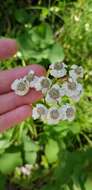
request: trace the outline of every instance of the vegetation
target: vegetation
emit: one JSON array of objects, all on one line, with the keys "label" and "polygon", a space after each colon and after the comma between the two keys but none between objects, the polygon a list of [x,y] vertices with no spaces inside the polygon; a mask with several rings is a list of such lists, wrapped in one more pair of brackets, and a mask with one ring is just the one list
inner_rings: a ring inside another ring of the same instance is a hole
[{"label": "vegetation", "polygon": [[[17,126],[0,135],[0,190],[4,190],[6,185],[7,180],[11,183],[16,184],[16,188],[31,190],[37,190],[38,188],[41,190],[92,190],[92,0],[78,0],[74,1],[70,0],[29,0],[22,0],[18,1],[12,0],[6,0],[1,3],[0,8],[0,21],[1,25],[0,30],[0,36],[15,38],[20,44],[20,50],[15,58],[0,62],[0,69],[9,69],[18,66],[25,66],[32,63],[42,64],[48,70],[49,64],[64,58],[65,64],[70,65],[75,64],[83,66],[85,72],[83,80],[84,92],[79,103],[76,103],[77,112],[75,120],[71,122],[63,122],[57,125],[50,126],[39,121],[34,121],[30,118],[24,122]],[[30,175],[23,175],[18,167],[28,164],[33,166]]]}]

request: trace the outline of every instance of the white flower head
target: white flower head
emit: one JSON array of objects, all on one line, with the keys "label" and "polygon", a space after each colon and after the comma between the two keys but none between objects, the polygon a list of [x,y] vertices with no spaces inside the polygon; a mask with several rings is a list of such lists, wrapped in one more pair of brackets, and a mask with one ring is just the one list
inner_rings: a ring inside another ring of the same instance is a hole
[{"label": "white flower head", "polygon": [[48,110],[47,109],[43,104],[37,104],[36,107],[33,108],[32,112],[32,116],[34,120],[41,118],[40,119],[45,122]]},{"label": "white flower head", "polygon": [[28,80],[26,81],[28,82],[30,87],[33,88],[35,88],[35,86],[39,79],[39,77],[34,74],[36,73],[32,70],[30,70],[28,74],[24,77],[24,80]]},{"label": "white flower head", "polygon": [[24,175],[29,176],[30,174],[30,172],[26,167],[22,166],[21,169],[21,173]]},{"label": "white flower head", "polygon": [[31,83],[35,78],[35,72],[32,70],[30,70],[28,74],[24,77],[25,81],[26,79],[27,81],[28,82],[30,87],[31,87]]},{"label": "white flower head", "polygon": [[66,120],[70,121],[74,120],[75,116],[75,108],[69,104],[67,104],[63,105],[60,109],[61,113],[61,118],[62,120]]},{"label": "white flower head", "polygon": [[62,87],[62,88],[64,91],[66,96],[68,96],[72,98],[73,100],[78,101],[79,100],[81,95],[83,91],[83,88],[81,84],[79,83],[76,82],[78,81],[73,81],[71,78],[67,81],[69,82],[65,82]]},{"label": "white flower head", "polygon": [[25,166],[20,167],[20,170],[23,175],[28,176],[31,174],[31,169],[32,169],[29,165],[25,165]]},{"label": "white flower head", "polygon": [[37,81],[34,86],[37,91],[42,91],[43,94],[45,94],[50,87],[51,85],[51,80],[49,78],[42,76],[43,77],[39,77],[39,79]]},{"label": "white flower head", "polygon": [[47,118],[47,123],[51,125],[54,124],[58,124],[59,123],[61,119],[61,115],[59,109],[55,107],[51,107],[48,111]]},{"label": "white flower head", "polygon": [[51,105],[56,104],[56,103],[61,101],[61,97],[63,96],[63,92],[58,84],[56,84],[52,86],[48,91],[45,99],[48,104],[50,105],[51,103]]},{"label": "white flower head", "polygon": [[26,95],[28,93],[29,89],[29,83],[25,80],[21,78],[22,79],[16,79],[11,85],[11,89],[14,90],[17,95],[22,96]]},{"label": "white flower head", "polygon": [[16,167],[16,171],[18,171],[18,173],[24,175],[25,176],[29,176],[31,173],[34,167],[32,164],[25,164],[25,165],[20,167]]},{"label": "white flower head", "polygon": [[74,81],[75,80],[79,78],[83,78],[83,67],[81,66],[76,65],[72,65],[71,70],[69,72],[70,79],[71,77]]},{"label": "white flower head", "polygon": [[50,68],[50,73],[53,77],[58,78],[64,77],[66,75],[67,71],[66,69],[67,65],[66,65],[62,62],[56,62],[58,63],[51,64],[49,68]]}]

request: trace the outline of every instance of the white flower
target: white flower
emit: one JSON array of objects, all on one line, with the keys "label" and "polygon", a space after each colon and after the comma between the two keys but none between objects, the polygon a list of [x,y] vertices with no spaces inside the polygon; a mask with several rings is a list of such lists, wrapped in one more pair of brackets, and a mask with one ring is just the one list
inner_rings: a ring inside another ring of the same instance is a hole
[{"label": "white flower", "polygon": [[22,79],[16,79],[11,85],[11,89],[14,90],[17,95],[22,96],[26,95],[28,93],[29,89],[29,83],[25,80],[21,78]]},{"label": "white flower", "polygon": [[35,167],[31,164],[25,164],[26,169],[28,169],[30,171]]},{"label": "white flower", "polygon": [[58,124],[60,122],[61,118],[61,114],[59,109],[55,107],[51,107],[48,111],[47,118],[47,123],[51,125],[52,124]]},{"label": "white flower", "polygon": [[43,77],[39,77],[39,78],[35,84],[34,85],[35,89],[38,91],[42,91],[43,94],[45,94],[50,87],[51,85],[51,80],[49,78],[42,76]]},{"label": "white flower", "polygon": [[76,80],[78,78],[83,78],[83,70],[82,66],[74,65],[72,65],[71,70],[69,72],[69,76],[74,80]]},{"label": "white flower", "polygon": [[90,26],[89,23],[86,23],[85,26],[85,31],[89,32],[88,31],[90,30]]},{"label": "white flower", "polygon": [[21,168],[21,172],[24,176],[25,175],[29,176],[30,175],[30,171],[25,167],[23,165]]},{"label": "white flower", "polygon": [[29,176],[30,175],[33,168],[33,165],[26,164],[25,166],[20,167],[20,170],[23,175]]},{"label": "white flower", "polygon": [[62,86],[62,88],[65,93],[65,95],[71,97],[73,100],[78,101],[79,100],[81,95],[83,91],[83,88],[81,84],[79,83],[76,82],[78,81],[74,81],[71,79],[69,79],[67,83],[66,81]]},{"label": "white flower", "polygon": [[50,105],[51,103],[51,105],[56,104],[56,103],[61,101],[61,98],[64,94],[59,85],[57,84],[56,84],[52,86],[47,93],[46,98],[45,97],[46,102]]},{"label": "white flower", "polygon": [[76,15],[75,14],[74,19],[77,23],[78,22],[80,21],[80,17]]},{"label": "white flower", "polygon": [[25,164],[25,165],[20,167],[16,167],[15,172],[17,172],[20,176],[21,174],[25,176],[30,176],[32,171],[34,168],[35,167],[31,164]]},{"label": "white flower", "polygon": [[28,74],[24,77],[24,80],[28,80],[26,81],[28,82],[30,87],[33,88],[35,88],[35,86],[39,79],[39,77],[34,74],[36,73],[32,70],[30,70]]},{"label": "white flower", "polygon": [[15,57],[22,58],[22,54],[19,50],[15,55]]},{"label": "white flower", "polygon": [[70,121],[74,120],[75,116],[75,108],[72,106],[68,104],[66,104],[62,106],[60,110],[61,112],[61,118],[62,120],[66,120]]},{"label": "white flower", "polygon": [[61,62],[56,62],[58,63],[51,64],[49,68],[50,68],[50,74],[56,78],[60,78],[66,75],[67,71],[66,69],[67,65],[65,65],[65,64]]},{"label": "white flower", "polygon": [[39,78],[38,76],[35,76],[33,80],[30,82],[30,86],[31,88],[35,88],[36,83],[38,82]]},{"label": "white flower", "polygon": [[28,74],[24,77],[24,80],[27,80],[27,83],[28,81],[30,88],[32,84],[31,84],[35,78],[35,72],[32,70],[30,70]]},{"label": "white flower", "polygon": [[32,116],[34,120],[41,118],[40,119],[45,122],[48,110],[47,109],[43,104],[37,104],[36,107],[33,108],[32,112]]}]

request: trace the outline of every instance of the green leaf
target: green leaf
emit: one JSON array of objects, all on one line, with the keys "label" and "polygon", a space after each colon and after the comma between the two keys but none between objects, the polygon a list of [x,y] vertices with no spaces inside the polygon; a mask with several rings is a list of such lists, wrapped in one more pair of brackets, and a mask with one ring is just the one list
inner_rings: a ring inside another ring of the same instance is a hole
[{"label": "green leaf", "polygon": [[6,190],[6,177],[4,175],[0,174],[0,190]]},{"label": "green leaf", "polygon": [[35,152],[25,152],[25,159],[28,164],[34,164],[36,161],[37,157],[37,153]]},{"label": "green leaf", "polygon": [[24,140],[24,151],[29,152],[36,152],[40,149],[39,148],[38,144],[37,144],[30,139],[29,137],[25,137]]},{"label": "green leaf", "polygon": [[3,139],[1,140],[0,141],[0,149],[3,149],[8,148],[11,143],[8,139]]},{"label": "green leaf", "polygon": [[91,178],[87,179],[87,180],[85,184],[85,190],[92,190],[92,178]]},{"label": "green leaf", "polygon": [[45,20],[49,13],[49,9],[47,8],[43,8],[40,16],[41,20]]},{"label": "green leaf", "polygon": [[47,44],[49,44],[49,45],[53,43],[54,42],[53,39],[53,35],[50,25],[46,23],[44,23],[40,25],[33,28],[32,33],[32,40],[36,43],[38,43],[44,46],[43,47],[44,49]]},{"label": "green leaf", "polygon": [[58,143],[54,140],[53,139],[49,139],[48,143],[46,145],[45,150],[45,154],[49,163],[52,163],[57,161],[58,157],[59,148]]},{"label": "green leaf", "polygon": [[64,57],[64,53],[63,49],[59,43],[57,43],[53,46],[52,47],[49,55],[49,59],[51,63],[54,63],[58,61],[63,61]]},{"label": "green leaf", "polygon": [[38,26],[24,30],[24,32],[23,32],[17,37],[19,42],[21,46],[21,51],[23,56],[26,60],[32,58],[33,58],[39,62],[43,60],[41,59],[48,59],[48,57],[50,53],[50,48],[51,50],[50,46],[52,46],[54,42],[53,37],[53,35],[50,25],[47,24],[47,23],[43,23],[45,24],[42,24]]},{"label": "green leaf", "polygon": [[52,30],[49,24],[45,23],[44,26],[45,36],[45,40],[44,38],[45,42],[45,43],[49,44],[49,45],[54,43]]},{"label": "green leaf", "polygon": [[14,153],[4,153],[0,158],[0,172],[4,173],[2,174],[7,174],[13,172],[14,169],[18,166],[22,164],[21,153],[20,152],[16,152]]},{"label": "green leaf", "polygon": [[14,15],[17,22],[18,21],[19,23],[23,23],[27,21],[28,17],[28,16],[27,12],[23,9],[18,9],[20,10],[16,10]]}]

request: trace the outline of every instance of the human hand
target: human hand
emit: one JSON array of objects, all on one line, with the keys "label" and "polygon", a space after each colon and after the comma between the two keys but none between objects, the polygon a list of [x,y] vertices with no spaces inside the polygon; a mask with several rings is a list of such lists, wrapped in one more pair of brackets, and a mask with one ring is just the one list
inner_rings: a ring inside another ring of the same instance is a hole
[{"label": "human hand", "polygon": [[[26,119],[26,118],[31,116],[32,111],[32,107],[31,105],[42,97],[42,93],[40,92],[38,92],[33,89],[31,89],[29,93],[25,96],[21,97],[17,95],[13,92],[11,90],[11,84],[14,80],[22,77],[26,75],[30,69],[34,70],[35,74],[38,76],[46,75],[45,74],[45,70],[42,66],[34,64],[26,67],[20,68],[11,69],[11,70],[0,71],[0,132],[2,132],[11,127],[17,124]],[[13,42],[11,41],[10,47],[8,42],[8,46],[5,46],[5,39],[3,43],[0,39],[0,59],[3,60],[4,58],[6,59],[12,56],[16,53],[17,49],[16,41]]]}]

